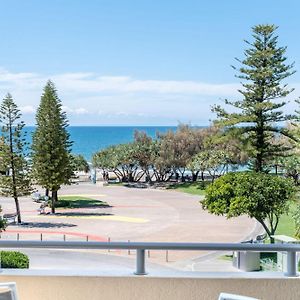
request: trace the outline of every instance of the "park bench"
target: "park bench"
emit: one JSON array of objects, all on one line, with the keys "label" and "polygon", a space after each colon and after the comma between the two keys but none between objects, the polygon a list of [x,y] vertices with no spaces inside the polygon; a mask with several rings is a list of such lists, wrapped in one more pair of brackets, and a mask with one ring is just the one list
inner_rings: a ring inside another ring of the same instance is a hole
[{"label": "park bench", "polygon": [[267,234],[265,233],[263,234],[257,235],[256,239],[256,243],[264,243],[267,238]]},{"label": "park bench", "polygon": [[8,224],[12,224],[16,223],[17,214],[16,213],[12,213],[10,214],[5,214],[4,213],[3,218]]},{"label": "park bench", "polygon": [[33,193],[32,196],[33,201],[38,203],[42,201],[42,197],[40,193],[36,192],[37,193]]}]

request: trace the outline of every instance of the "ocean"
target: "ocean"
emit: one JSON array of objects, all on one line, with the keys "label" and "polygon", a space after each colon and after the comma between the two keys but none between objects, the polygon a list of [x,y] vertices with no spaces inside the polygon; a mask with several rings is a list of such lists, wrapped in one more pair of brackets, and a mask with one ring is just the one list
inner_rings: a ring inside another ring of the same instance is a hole
[{"label": "ocean", "polygon": [[[80,154],[84,156],[88,161],[91,161],[92,155],[100,150],[105,148],[109,146],[133,141],[134,133],[135,130],[143,131],[155,139],[157,132],[165,132],[169,130],[175,130],[177,126],[69,126],[68,129],[71,139],[73,142],[72,153],[76,154]],[[25,126],[26,135],[26,139],[30,145],[32,134],[36,127],[30,126]]]}]

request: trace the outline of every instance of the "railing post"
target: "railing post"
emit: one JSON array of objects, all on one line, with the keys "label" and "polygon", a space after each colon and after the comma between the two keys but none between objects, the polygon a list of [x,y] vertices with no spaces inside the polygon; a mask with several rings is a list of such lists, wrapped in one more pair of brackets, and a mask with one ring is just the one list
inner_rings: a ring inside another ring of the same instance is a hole
[{"label": "railing post", "polygon": [[293,251],[287,251],[287,273],[286,271],[285,276],[292,277],[296,277],[298,276],[297,267],[298,269],[297,256],[297,252]]},{"label": "railing post", "polygon": [[136,252],[136,272],[133,274],[138,275],[145,275],[147,274],[145,270],[145,249],[137,249]]}]

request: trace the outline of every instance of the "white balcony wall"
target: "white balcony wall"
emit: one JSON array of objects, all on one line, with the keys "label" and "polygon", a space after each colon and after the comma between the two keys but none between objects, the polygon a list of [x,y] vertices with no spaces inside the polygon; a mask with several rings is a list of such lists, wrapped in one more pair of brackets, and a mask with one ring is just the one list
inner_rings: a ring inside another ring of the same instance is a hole
[{"label": "white balcony wall", "polygon": [[51,273],[44,271],[16,271],[2,271],[0,282],[13,281],[17,282],[17,287],[21,300],[101,300],[142,300],[154,300],[158,299],[171,300],[216,300],[220,292],[225,292],[245,295],[267,300],[279,300],[300,299],[299,278],[288,278],[278,274],[255,273],[223,274],[219,275],[215,274],[203,274],[196,277],[167,277],[147,276],[143,277],[137,276],[108,276],[88,274],[77,275],[73,274]]}]

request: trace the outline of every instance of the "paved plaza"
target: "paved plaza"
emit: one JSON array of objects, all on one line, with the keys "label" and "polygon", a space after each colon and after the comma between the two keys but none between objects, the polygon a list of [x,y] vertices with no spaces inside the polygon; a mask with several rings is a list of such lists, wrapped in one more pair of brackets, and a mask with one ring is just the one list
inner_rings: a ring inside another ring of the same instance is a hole
[{"label": "paved plaza", "polygon": [[[179,192],[153,189],[142,189],[119,186],[110,186],[94,185],[90,183],[81,183],[77,185],[65,186],[59,191],[59,195],[72,195],[83,196],[107,202],[109,207],[66,209],[58,209],[55,215],[48,214],[42,215],[37,212],[40,204],[35,202],[29,197],[20,199],[23,225],[9,225],[6,231],[2,233],[2,239],[39,240],[46,240],[109,241],[135,241],[188,242],[236,242],[244,240],[255,231],[256,223],[247,217],[241,217],[228,220],[224,217],[214,216],[204,211],[199,203],[200,197]],[[154,251],[148,254],[148,260],[154,264],[177,267],[181,269],[188,269],[189,261],[207,254],[202,252],[174,251],[167,254],[162,251]],[[92,253],[96,255],[110,257],[119,257],[121,262],[133,259],[134,253],[128,254],[128,251],[106,251],[102,250]],[[15,209],[13,200],[9,198],[1,198],[3,213],[13,213]],[[38,266],[35,258],[34,265]]]}]

